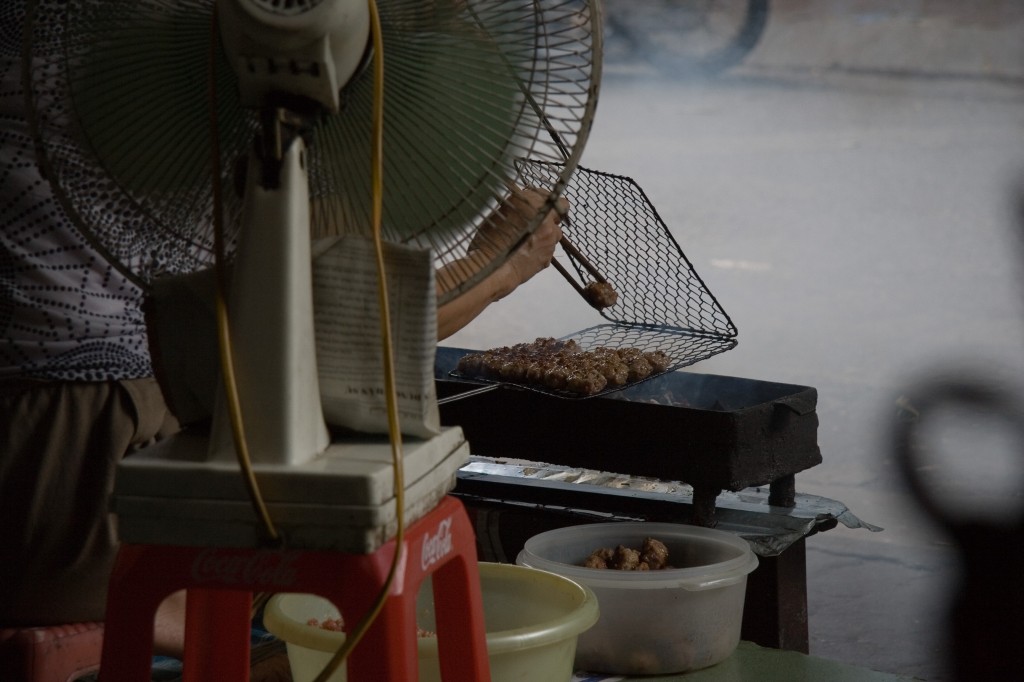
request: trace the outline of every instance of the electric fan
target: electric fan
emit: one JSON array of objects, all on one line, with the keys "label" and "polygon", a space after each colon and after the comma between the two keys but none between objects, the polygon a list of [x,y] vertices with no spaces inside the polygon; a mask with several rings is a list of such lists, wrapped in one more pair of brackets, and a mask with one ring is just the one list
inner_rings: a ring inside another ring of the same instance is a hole
[{"label": "electric fan", "polygon": [[[393,531],[391,467],[379,434],[350,435],[334,442],[323,419],[314,340],[310,244],[333,239],[357,268],[359,245],[372,237],[376,218],[385,241],[408,252],[428,254],[427,265],[445,273],[429,286],[428,301],[447,302],[488,276],[537,226],[568,184],[589,133],[600,79],[600,10],[595,0],[379,0],[379,35],[371,36],[372,14],[365,0],[42,0],[29,6],[26,51],[26,91],[40,163],[67,212],[98,249],[138,284],[151,289],[182,273],[206,272],[229,261],[233,269],[228,307],[240,404],[260,486],[292,545],[370,552]],[[223,455],[228,410],[219,407],[210,436],[187,432],[143,456],[128,458],[119,471],[115,500],[123,540],[250,547],[260,537],[237,466]],[[460,429],[452,428],[415,442],[405,458],[408,514],[426,513],[449,489],[467,453]],[[487,249],[470,249],[475,234],[522,180],[516,172],[525,159],[559,164],[558,176],[544,187],[543,210],[520,217],[513,232]],[[374,183],[374,141],[380,139],[383,179]],[[353,316],[333,323],[358,328],[365,320]],[[369,67],[376,55],[383,58],[382,76]],[[376,124],[372,115],[382,100],[383,120]]]}]

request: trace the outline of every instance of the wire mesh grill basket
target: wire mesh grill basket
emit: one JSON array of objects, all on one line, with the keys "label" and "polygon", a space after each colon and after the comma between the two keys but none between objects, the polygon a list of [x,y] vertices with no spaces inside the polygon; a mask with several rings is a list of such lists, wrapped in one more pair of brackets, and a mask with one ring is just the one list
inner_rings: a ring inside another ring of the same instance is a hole
[{"label": "wire mesh grill basket", "polygon": [[[616,303],[599,311],[608,322],[562,337],[575,340],[584,351],[600,348],[637,348],[646,352],[660,351],[670,358],[669,366],[662,372],[652,373],[648,378],[694,364],[735,347],[737,331],[733,323],[694,268],[642,189],[631,178],[578,167],[563,194],[571,204],[570,217],[562,223],[562,232],[594,269],[600,272],[617,293]],[[561,164],[532,160],[520,163],[520,182],[526,186],[551,186],[558,180]],[[566,254],[582,283],[594,280],[589,268],[572,254]],[[524,387],[569,397],[592,397],[531,385]],[[601,395],[624,387],[609,387],[591,395]],[[465,377],[456,370],[451,375],[476,380],[481,377]]]}]

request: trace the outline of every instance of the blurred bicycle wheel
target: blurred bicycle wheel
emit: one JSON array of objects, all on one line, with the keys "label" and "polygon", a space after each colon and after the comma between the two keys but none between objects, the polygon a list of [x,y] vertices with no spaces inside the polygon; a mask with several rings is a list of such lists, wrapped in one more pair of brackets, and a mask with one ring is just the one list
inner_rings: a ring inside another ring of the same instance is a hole
[{"label": "blurred bicycle wheel", "polygon": [[604,0],[605,64],[639,59],[648,63],[663,75],[677,77],[696,77],[716,75],[741,62],[759,42],[766,28],[770,11],[770,0]]}]

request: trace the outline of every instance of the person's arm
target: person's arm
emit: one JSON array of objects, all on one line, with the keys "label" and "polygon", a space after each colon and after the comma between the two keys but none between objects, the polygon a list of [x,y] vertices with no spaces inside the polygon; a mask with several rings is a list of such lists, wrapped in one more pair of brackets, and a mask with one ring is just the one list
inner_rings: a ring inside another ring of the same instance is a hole
[{"label": "person's arm", "polygon": [[[555,210],[551,211],[537,228],[509,257],[504,263],[477,285],[437,309],[438,340],[442,340],[462,329],[480,314],[492,303],[503,298],[549,265],[561,236],[560,217],[568,211],[568,202],[561,197]],[[472,267],[472,255],[482,256],[485,263],[494,252],[521,230],[530,215],[540,210],[546,196],[537,190],[517,190],[491,219],[486,222],[470,246],[470,257],[442,268],[437,274],[439,288],[443,287],[445,272],[459,268]]]}]

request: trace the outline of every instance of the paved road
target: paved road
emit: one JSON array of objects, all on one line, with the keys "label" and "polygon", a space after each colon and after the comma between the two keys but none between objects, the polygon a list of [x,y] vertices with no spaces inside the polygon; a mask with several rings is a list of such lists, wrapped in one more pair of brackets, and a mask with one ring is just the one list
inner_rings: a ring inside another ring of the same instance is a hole
[{"label": "paved road", "polygon": [[[582,164],[633,178],[643,187],[703,278],[739,328],[739,347],[692,368],[697,371],[809,385],[819,389],[820,442],[825,463],[797,477],[799,490],[843,501],[858,517],[885,528],[881,533],[840,528],[808,541],[812,654],[931,680],[945,679],[941,634],[956,572],[956,555],[947,537],[911,504],[896,469],[887,433],[911,384],[941,368],[966,364],[973,376],[995,377],[1024,391],[1024,311],[1021,283],[1024,242],[1016,218],[1014,189],[1024,186],[1024,27],[1019,9],[1007,2],[941,2],[901,3],[779,0],[764,41],[743,66],[709,83],[664,80],[642,64],[608,64],[595,127]],[[599,321],[553,273],[546,273],[453,340],[453,345],[484,347],[579,330]],[[1021,494],[998,444],[966,437],[947,433],[947,443],[970,445],[939,465],[957,482],[945,489],[957,503],[1020,508]]]}]

